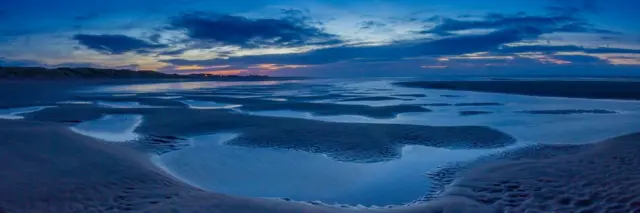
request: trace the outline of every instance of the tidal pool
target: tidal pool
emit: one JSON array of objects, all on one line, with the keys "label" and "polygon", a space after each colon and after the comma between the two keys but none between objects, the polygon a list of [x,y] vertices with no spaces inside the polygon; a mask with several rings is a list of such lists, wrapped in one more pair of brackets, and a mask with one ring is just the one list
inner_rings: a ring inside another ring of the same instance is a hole
[{"label": "tidal pool", "polygon": [[188,105],[190,109],[191,108],[196,109],[224,109],[237,108],[242,106],[243,105],[238,105],[221,103],[208,101],[200,101],[188,100],[184,100],[180,102],[182,102]]},{"label": "tidal pool", "polygon": [[[440,126],[487,126],[506,133],[517,139],[519,144],[498,149],[484,150],[451,150],[422,146],[404,146],[402,158],[386,162],[372,163],[360,163],[335,161],[321,154],[285,149],[237,147],[224,143],[238,136],[235,132],[217,133],[190,137],[186,148],[153,157],[154,162],[169,173],[188,183],[206,190],[239,196],[285,198],[300,201],[320,201],[330,204],[340,204],[374,206],[398,205],[409,203],[424,196],[429,191],[430,181],[424,174],[449,163],[471,160],[481,156],[531,144],[576,144],[589,143],[624,134],[635,132],[640,124],[640,106],[638,101],[626,101],[575,99],[441,90],[406,88],[393,85],[393,79],[372,81],[324,82],[331,86],[324,88],[332,93],[314,91],[311,86],[281,87],[265,87],[258,90],[271,93],[259,98],[275,100],[283,96],[294,98],[339,93],[367,94],[371,96],[392,96],[402,94],[422,94],[424,97],[379,101],[364,101],[344,102],[333,100],[305,101],[311,102],[353,105],[385,106],[405,104],[422,106],[432,111],[403,113],[389,119],[377,119],[360,116],[348,115],[317,116],[309,111],[274,110],[268,111],[240,111],[239,105],[206,101],[179,100],[195,109],[220,109],[227,108],[252,115],[310,119],[330,122],[386,123]],[[525,114],[520,111],[533,110],[583,110],[587,109],[608,110],[618,112],[614,114]],[[202,87],[190,88],[186,87],[165,89],[173,92],[203,90],[202,96],[213,96],[207,92],[225,92],[223,85],[197,85]],[[459,116],[464,111],[481,111],[490,113],[471,116]],[[134,131],[122,130],[118,135],[125,135]],[[163,95],[176,96],[172,92]]]},{"label": "tidal pool", "polygon": [[97,101],[96,103],[99,105],[106,107],[115,108],[137,108],[152,107],[150,106],[142,105],[138,102],[125,102],[107,101]]},{"label": "tidal pool", "polygon": [[4,109],[0,109],[0,119],[9,119],[13,120],[18,119],[22,119],[25,117],[20,115],[34,112],[49,108],[54,106],[34,106],[30,107],[12,108],[11,108]]},{"label": "tidal pool", "polygon": [[124,142],[137,140],[140,136],[133,131],[142,123],[142,115],[106,115],[99,119],[90,121],[86,121],[71,127],[71,130],[77,133],[109,142]]},{"label": "tidal pool", "polygon": [[392,161],[376,163],[356,163],[335,161],[323,155],[285,149],[251,148],[225,145],[226,141],[233,139],[238,134],[228,133],[220,133],[190,138],[190,147],[155,157],[154,161],[173,175],[200,188],[210,191],[240,196],[288,198],[300,201],[320,201],[330,204],[343,204],[373,206],[399,205],[411,202],[425,195],[429,188],[429,180],[423,174],[449,162],[469,160],[487,154],[510,148],[487,150],[451,150],[421,146],[404,146],[402,158]]}]

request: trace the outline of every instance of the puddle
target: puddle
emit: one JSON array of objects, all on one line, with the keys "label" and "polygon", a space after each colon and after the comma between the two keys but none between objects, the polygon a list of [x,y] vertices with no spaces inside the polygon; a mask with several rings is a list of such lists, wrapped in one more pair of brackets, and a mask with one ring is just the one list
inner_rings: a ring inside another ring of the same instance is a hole
[{"label": "puddle", "polygon": [[34,112],[53,107],[54,106],[34,106],[30,107],[12,108],[4,109],[0,109],[0,119],[9,119],[13,120],[18,119],[23,119],[24,117],[20,115],[23,114],[30,113]]},{"label": "puddle", "polygon": [[79,105],[84,104],[93,104],[93,102],[89,101],[59,101],[61,102],[57,102],[57,104],[81,104]]},{"label": "puddle", "polygon": [[421,197],[428,191],[429,181],[423,174],[448,162],[470,160],[480,156],[509,148],[489,150],[451,150],[419,146],[404,146],[403,157],[394,161],[375,163],[356,163],[335,161],[323,155],[285,149],[249,148],[224,145],[225,141],[233,139],[237,134],[222,133],[195,137],[190,139],[192,146],[181,150],[164,154],[154,158],[154,162],[175,176],[202,189],[233,195],[256,197],[281,197],[301,201],[321,201],[328,204],[373,205],[380,206],[409,203]]},{"label": "puddle", "polygon": [[198,109],[228,109],[241,107],[243,105],[237,105],[221,103],[206,101],[205,101],[183,100],[185,101],[181,101],[189,106],[189,108]]},{"label": "puddle", "polygon": [[71,130],[77,133],[102,140],[112,142],[120,142],[133,141],[138,139],[139,135],[134,132],[137,127],[142,123],[142,115],[107,115],[99,119],[90,121],[86,121],[72,127]]},{"label": "puddle", "polygon": [[104,101],[97,101],[96,103],[99,105],[106,107],[115,108],[148,108],[152,106],[142,105],[137,102],[124,102]]},{"label": "puddle", "polygon": [[183,97],[181,96],[155,96],[152,98],[163,99],[169,100],[172,99],[178,99]]}]

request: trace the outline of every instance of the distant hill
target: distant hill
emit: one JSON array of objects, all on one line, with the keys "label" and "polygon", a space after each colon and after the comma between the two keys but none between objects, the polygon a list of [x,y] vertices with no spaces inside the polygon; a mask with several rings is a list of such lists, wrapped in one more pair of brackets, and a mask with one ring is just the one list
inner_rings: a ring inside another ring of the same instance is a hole
[{"label": "distant hill", "polygon": [[187,75],[169,74],[153,71],[140,71],[113,69],[81,68],[65,68],[23,67],[4,67],[0,66],[0,79],[35,79],[39,80],[60,79],[192,79],[215,80],[243,81],[250,80],[275,80],[300,79],[298,78],[273,78],[268,76],[256,75],[243,76],[235,75],[218,75],[196,74]]},{"label": "distant hill", "polygon": [[170,78],[191,78],[190,76],[186,76],[174,74],[169,74],[153,71],[135,71],[129,70],[107,69],[85,68],[54,68],[52,69],[40,67],[0,67],[0,79],[72,79],[76,78],[83,79],[134,79],[143,78],[147,79]]}]

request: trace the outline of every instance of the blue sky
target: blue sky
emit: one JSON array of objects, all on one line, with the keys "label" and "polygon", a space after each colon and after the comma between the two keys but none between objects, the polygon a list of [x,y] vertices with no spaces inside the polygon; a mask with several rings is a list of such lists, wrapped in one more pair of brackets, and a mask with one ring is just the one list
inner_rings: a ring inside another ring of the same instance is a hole
[{"label": "blue sky", "polygon": [[457,0],[308,0],[138,0],[115,0],[109,1],[81,0],[0,0],[0,66],[86,67],[153,70],[171,73],[252,74],[290,76],[325,76],[348,77],[393,76],[475,75],[640,75],[640,2],[633,0]]}]

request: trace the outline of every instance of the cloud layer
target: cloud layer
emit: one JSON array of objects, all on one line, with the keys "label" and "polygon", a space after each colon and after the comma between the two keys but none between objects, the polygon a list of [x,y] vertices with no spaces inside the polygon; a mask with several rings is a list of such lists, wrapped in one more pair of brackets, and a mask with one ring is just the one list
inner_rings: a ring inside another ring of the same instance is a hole
[{"label": "cloud layer", "polygon": [[[204,72],[283,75],[346,76],[410,76],[440,73],[466,72],[473,75],[478,70],[511,70],[515,73],[527,69],[567,71],[588,66],[600,70],[618,70],[622,67],[640,66],[640,27],[633,21],[637,14],[624,9],[638,4],[630,0],[622,0],[610,3],[598,0],[553,0],[539,1],[517,0],[512,1],[488,0],[480,4],[439,0],[420,2],[402,0],[374,2],[358,0],[337,6],[332,1],[320,0],[312,4],[288,0],[278,0],[278,3],[257,1],[186,1],[179,3],[166,0],[129,2],[122,0],[115,0],[109,8],[96,7],[93,3],[80,2],[67,10],[48,16],[48,8],[37,8],[26,4],[19,8],[19,1],[0,12],[0,56],[4,65],[121,67],[139,69],[152,69],[176,73]],[[82,9],[93,4],[92,9]]]},{"label": "cloud layer", "polygon": [[82,45],[89,49],[102,53],[107,54],[121,54],[129,52],[147,53],[151,50],[155,49],[166,48],[168,45],[158,44],[154,44],[140,39],[127,36],[123,35],[107,35],[109,34],[98,35],[78,34],[73,36],[73,39],[77,41]]},{"label": "cloud layer", "polygon": [[251,19],[244,17],[225,14],[189,13],[171,18],[168,29],[179,30],[185,32],[189,41],[197,41],[222,45],[229,45],[247,48],[282,46],[297,46],[336,43],[340,42],[337,36],[325,32],[320,28],[309,23],[305,19],[293,16],[289,16],[281,19]]}]

